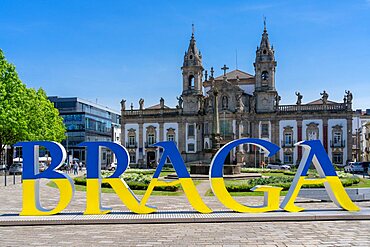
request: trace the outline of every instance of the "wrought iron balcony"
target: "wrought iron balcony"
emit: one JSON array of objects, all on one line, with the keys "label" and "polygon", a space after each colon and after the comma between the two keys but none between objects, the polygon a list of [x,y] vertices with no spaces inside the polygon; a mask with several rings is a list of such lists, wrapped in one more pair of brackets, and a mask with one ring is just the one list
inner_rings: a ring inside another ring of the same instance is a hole
[{"label": "wrought iron balcony", "polygon": [[345,146],[345,140],[342,140],[338,142],[333,142],[333,140],[331,140],[330,143],[330,147],[333,148],[344,148]]}]

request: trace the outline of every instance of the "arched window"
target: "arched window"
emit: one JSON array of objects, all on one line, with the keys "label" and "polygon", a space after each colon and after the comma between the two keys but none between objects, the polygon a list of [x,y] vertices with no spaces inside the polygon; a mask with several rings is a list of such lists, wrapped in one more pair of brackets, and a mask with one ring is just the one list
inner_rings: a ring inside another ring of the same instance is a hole
[{"label": "arched window", "polygon": [[261,75],[261,79],[264,80],[268,80],[268,76],[269,76],[267,71],[263,71]]},{"label": "arched window", "polygon": [[190,75],[189,78],[189,89],[194,89],[195,84],[194,86],[195,81],[194,83],[195,79],[193,75]]}]

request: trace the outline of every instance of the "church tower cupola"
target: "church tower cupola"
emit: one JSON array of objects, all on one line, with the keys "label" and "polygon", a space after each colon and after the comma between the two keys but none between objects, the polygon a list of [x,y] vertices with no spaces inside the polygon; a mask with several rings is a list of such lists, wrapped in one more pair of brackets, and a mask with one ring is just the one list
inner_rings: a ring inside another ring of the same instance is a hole
[{"label": "church tower cupola", "polygon": [[269,41],[268,34],[266,26],[266,21],[264,21],[264,29],[259,47],[257,47],[255,63],[254,62],[256,81],[256,91],[276,90],[275,87],[275,70],[277,63],[275,60],[273,47],[271,46]]},{"label": "church tower cupola", "polygon": [[264,112],[269,112],[274,110],[274,100],[277,94],[275,84],[275,70],[277,63],[274,56],[274,50],[270,43],[266,26],[266,20],[264,20],[264,28],[261,41],[259,46],[256,51],[256,56],[254,65],[255,69],[255,91],[257,103],[257,111]]},{"label": "church tower cupola", "polygon": [[191,38],[188,49],[185,53],[184,60],[182,68],[183,82],[183,95],[190,95],[188,94],[197,95],[202,94],[202,79],[203,71],[202,60],[202,56],[196,45],[196,41],[194,35],[194,25],[193,25]]}]

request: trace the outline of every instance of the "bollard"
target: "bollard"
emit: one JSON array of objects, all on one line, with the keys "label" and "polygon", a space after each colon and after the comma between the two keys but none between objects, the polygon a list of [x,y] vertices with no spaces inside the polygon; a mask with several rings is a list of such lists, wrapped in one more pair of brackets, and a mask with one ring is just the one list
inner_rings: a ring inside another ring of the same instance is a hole
[{"label": "bollard", "polygon": [[4,179],[5,183],[5,186],[7,186],[7,175],[6,177],[7,172],[6,169],[4,173],[5,175],[5,181]]},{"label": "bollard", "polygon": [[13,185],[15,185],[15,173],[13,173]]}]

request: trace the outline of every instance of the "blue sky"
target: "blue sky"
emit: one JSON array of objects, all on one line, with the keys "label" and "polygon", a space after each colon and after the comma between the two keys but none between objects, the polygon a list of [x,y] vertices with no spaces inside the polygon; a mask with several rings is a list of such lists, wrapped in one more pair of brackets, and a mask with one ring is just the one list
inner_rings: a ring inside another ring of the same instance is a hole
[{"label": "blue sky", "polygon": [[145,98],[145,106],[158,103],[162,95],[167,105],[174,106],[182,88],[181,66],[184,52],[187,48],[191,33],[191,24],[195,23],[195,33],[197,44],[203,55],[203,64],[205,68],[215,67],[217,76],[222,73],[220,69],[225,63],[234,70],[236,49],[238,54],[238,69],[254,74],[253,65],[256,47],[259,43],[263,29],[263,16],[266,16],[270,41],[274,45],[277,64],[276,85],[284,105],[296,102],[295,90],[303,93],[303,103],[318,99],[323,89],[329,93],[329,100],[342,101],[345,89],[353,91],[355,108],[370,108],[370,4],[370,0],[338,1],[215,1],[92,1],[55,1],[27,1],[1,0],[0,5],[0,46],[9,61],[15,64],[21,78],[29,87],[42,88],[50,95],[67,96],[78,96],[117,109],[122,98],[137,106],[141,97]]}]

